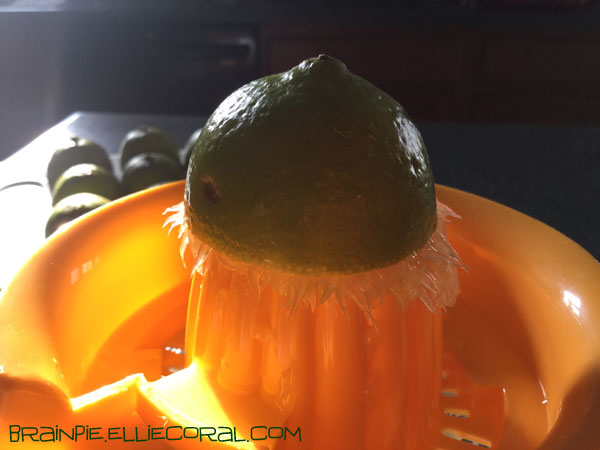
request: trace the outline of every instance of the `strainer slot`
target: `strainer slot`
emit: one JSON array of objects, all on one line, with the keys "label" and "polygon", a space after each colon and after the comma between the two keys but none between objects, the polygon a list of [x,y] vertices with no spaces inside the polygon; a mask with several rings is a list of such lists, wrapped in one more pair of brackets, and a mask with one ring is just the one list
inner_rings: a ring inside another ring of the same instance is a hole
[{"label": "strainer slot", "polygon": [[444,414],[451,417],[458,418],[469,418],[470,414],[469,411],[464,409],[447,408],[444,410]]},{"label": "strainer slot", "polygon": [[477,447],[484,448],[491,448],[492,444],[489,440],[463,432],[457,430],[451,429],[445,429],[441,432],[445,437],[449,438],[470,444]]},{"label": "strainer slot", "polygon": [[445,397],[456,397],[458,396],[458,392],[456,389],[452,388],[443,388],[441,391],[441,395]]}]

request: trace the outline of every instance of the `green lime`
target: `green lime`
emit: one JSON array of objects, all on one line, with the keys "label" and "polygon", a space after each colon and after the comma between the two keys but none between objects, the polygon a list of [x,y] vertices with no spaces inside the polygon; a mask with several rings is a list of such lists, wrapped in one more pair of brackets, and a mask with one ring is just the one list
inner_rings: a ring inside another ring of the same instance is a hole
[{"label": "green lime", "polygon": [[50,160],[47,170],[47,176],[50,188],[53,189],[55,183],[62,173],[70,167],[78,164],[87,163],[95,164],[102,167],[111,172],[112,172],[112,165],[106,151],[99,145],[89,140],[74,136],[72,136],[64,147],[56,149]]},{"label": "green lime", "polygon": [[184,178],[183,171],[180,165],[172,159],[160,153],[148,153],[135,156],[127,163],[124,169],[122,183],[127,192],[132,193],[159,184],[171,181],[179,180]]},{"label": "green lime", "polygon": [[390,96],[362,78],[349,72],[343,63],[329,56],[322,55],[308,60],[286,72],[261,78],[242,87],[225,99],[208,120],[193,151],[186,179],[185,204],[193,235],[217,250],[239,261],[293,273],[332,274],[354,273],[391,265],[423,246],[436,228],[437,221],[434,182],[423,140],[403,108]]},{"label": "green lime", "polygon": [[93,164],[78,164],[66,170],[59,178],[56,182],[52,194],[53,200],[53,204],[55,204],[64,198],[70,195],[83,192],[93,193],[107,198],[113,200],[121,196],[121,188],[113,173],[100,166]]},{"label": "green lime", "polygon": [[193,132],[190,136],[188,140],[183,148],[183,159],[182,163],[184,167],[188,168],[190,158],[195,145],[203,128],[199,128]]},{"label": "green lime", "polygon": [[138,155],[148,153],[160,153],[178,162],[180,160],[178,147],[170,137],[163,131],[152,127],[142,126],[129,132],[126,136],[121,144],[120,155],[121,168],[124,169],[129,160]]},{"label": "green lime", "polygon": [[55,205],[51,214],[47,221],[45,233],[47,238],[62,225],[67,223],[84,214],[110,202],[107,198],[91,193],[79,193],[68,196],[60,201]]}]

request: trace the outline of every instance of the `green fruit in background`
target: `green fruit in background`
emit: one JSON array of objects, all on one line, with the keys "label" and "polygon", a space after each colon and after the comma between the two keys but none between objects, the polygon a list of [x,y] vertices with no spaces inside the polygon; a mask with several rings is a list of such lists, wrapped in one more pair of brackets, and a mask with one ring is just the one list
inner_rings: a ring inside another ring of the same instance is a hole
[{"label": "green fruit in background", "polygon": [[179,163],[161,153],[148,153],[135,156],[126,164],[123,173],[122,183],[127,192],[132,193],[159,184],[171,181],[179,180],[184,178],[183,170]]},{"label": "green fruit in background", "polygon": [[53,205],[69,195],[85,192],[96,194],[109,199],[113,200],[121,196],[122,191],[119,183],[113,173],[100,166],[93,164],[78,164],[66,170],[59,178],[56,182],[52,193],[53,201]]},{"label": "green fruit in background", "polygon": [[112,164],[105,150],[97,144],[89,140],[73,136],[65,146],[55,150],[48,165],[47,172],[47,176],[50,189],[53,189],[54,185],[61,174],[69,168],[75,165],[85,163],[95,164],[106,169],[108,171],[112,172]]},{"label": "green fruit in background", "polygon": [[127,163],[135,156],[147,153],[160,153],[172,159],[178,163],[180,160],[178,147],[172,139],[163,131],[152,127],[142,126],[129,132],[126,136],[121,144],[120,151],[120,158],[121,168],[124,169]]},{"label": "green fruit in background", "polygon": [[369,82],[349,72],[343,63],[333,58],[324,55],[305,61],[285,73],[268,76],[245,85],[226,98],[208,120],[193,151],[187,175],[185,205],[194,236],[219,251],[239,261],[288,272],[318,274],[348,274],[384,267],[397,262],[424,245],[436,228],[437,220],[434,183],[427,154],[420,134],[400,104]]},{"label": "green fruit in background", "polygon": [[82,215],[110,202],[107,198],[95,194],[87,193],[78,193],[67,197],[58,202],[54,207],[52,212],[46,223],[45,235],[48,237],[62,225],[67,223]]},{"label": "green fruit in background", "polygon": [[195,145],[203,128],[199,128],[192,133],[189,138],[182,150],[183,156],[182,164],[186,168],[188,167],[190,158]]}]

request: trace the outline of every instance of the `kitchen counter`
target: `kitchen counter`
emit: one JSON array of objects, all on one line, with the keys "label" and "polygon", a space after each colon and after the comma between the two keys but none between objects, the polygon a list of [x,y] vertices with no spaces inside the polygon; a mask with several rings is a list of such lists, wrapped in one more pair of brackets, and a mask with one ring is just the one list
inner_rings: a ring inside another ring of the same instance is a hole
[{"label": "kitchen counter", "polygon": [[[436,182],[463,190],[497,201],[531,216],[561,231],[589,251],[596,259],[600,259],[600,176],[600,128],[577,126],[542,126],[499,124],[421,123],[417,125],[421,131],[430,156]],[[157,126],[171,135],[179,146],[183,146],[191,132],[203,124],[207,117],[181,116],[151,116],[82,112],[73,114],[47,131],[27,146],[0,164],[0,250],[0,288],[6,284],[10,276],[43,241],[45,222],[50,212],[50,198],[45,179],[45,170],[52,151],[52,141],[65,133],[72,133],[96,141],[110,152],[117,171],[118,145],[128,131],[142,124]]]}]

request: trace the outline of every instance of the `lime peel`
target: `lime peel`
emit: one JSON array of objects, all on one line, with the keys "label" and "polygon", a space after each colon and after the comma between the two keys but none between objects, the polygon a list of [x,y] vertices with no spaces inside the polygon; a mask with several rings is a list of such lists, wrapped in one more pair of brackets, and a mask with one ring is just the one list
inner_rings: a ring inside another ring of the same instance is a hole
[{"label": "lime peel", "polygon": [[185,254],[188,249],[194,258],[192,274],[197,273],[203,277],[221,265],[246,276],[257,302],[261,292],[270,287],[287,299],[292,312],[301,306],[307,306],[314,310],[319,305],[334,298],[344,311],[346,298],[352,299],[363,313],[370,319],[371,304],[386,294],[390,294],[405,306],[417,299],[421,300],[430,311],[438,313],[444,311],[446,307],[453,306],[460,291],[456,267],[465,267],[446,237],[445,225],[449,218],[459,218],[452,210],[438,201],[437,206],[437,228],[422,248],[414,251],[398,262],[382,268],[352,274],[332,275],[317,275],[290,273],[237,261],[212,248],[193,234],[189,217],[185,212],[184,201],[168,209],[162,214],[170,214],[164,224],[170,231],[179,226],[180,256],[185,265]]},{"label": "lime peel", "polygon": [[341,61],[322,55],[308,60],[286,72],[261,78],[244,85],[225,99],[208,119],[198,139],[191,157],[186,179],[185,203],[195,234],[216,250],[246,263],[267,266],[275,270],[305,274],[339,275],[378,269],[392,265],[424,245],[436,226],[435,186],[429,160],[422,137],[402,106],[393,98],[366,80],[350,72]]}]

